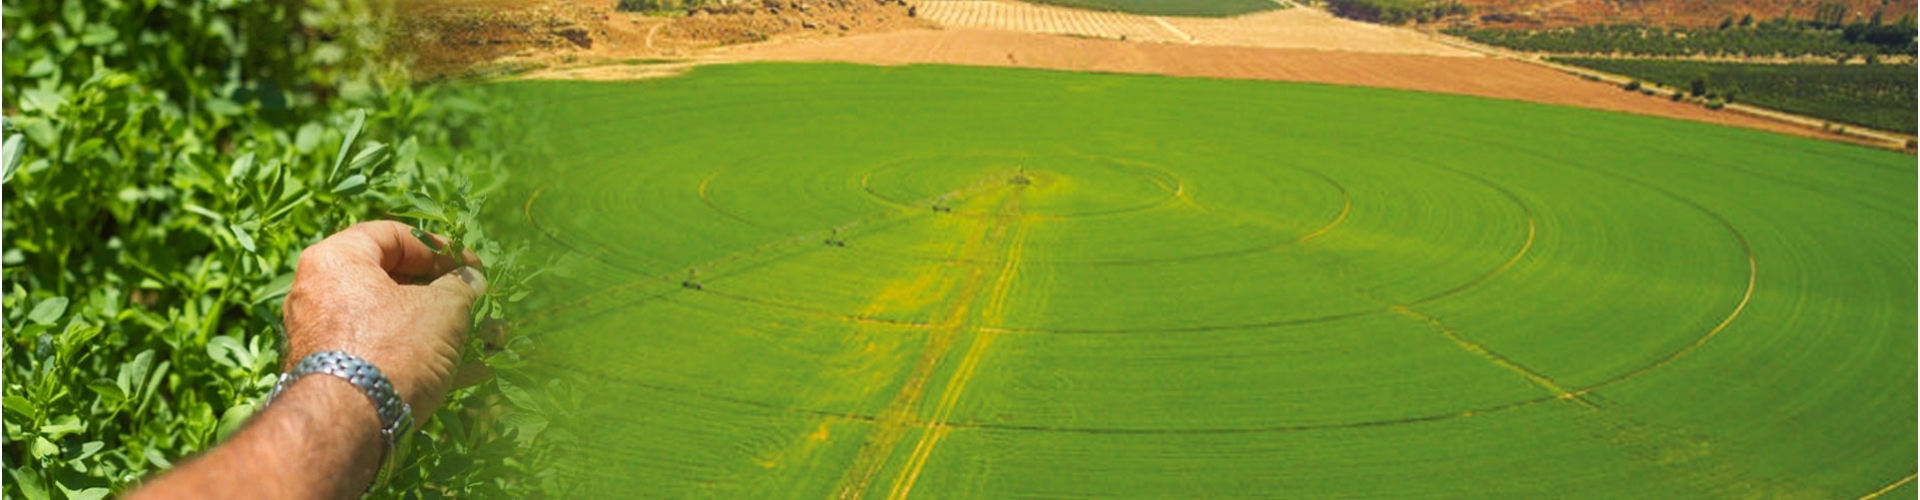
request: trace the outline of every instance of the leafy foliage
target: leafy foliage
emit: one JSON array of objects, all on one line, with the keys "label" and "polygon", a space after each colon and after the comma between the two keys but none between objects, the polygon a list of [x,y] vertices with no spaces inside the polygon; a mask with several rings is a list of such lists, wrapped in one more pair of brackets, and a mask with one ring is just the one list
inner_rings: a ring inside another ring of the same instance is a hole
[{"label": "leafy foliage", "polygon": [[[349,1],[171,0],[72,2],[30,0],[5,6],[5,200],[4,317],[5,496],[11,498],[99,498],[118,492],[233,433],[255,411],[280,368],[278,303],[287,291],[300,249],[353,222],[391,216],[450,236],[486,260],[492,289],[475,310],[476,320],[504,318],[507,303],[523,298],[528,271],[517,263],[519,249],[488,238],[476,217],[511,157],[497,147],[515,127],[475,89],[412,88],[394,65],[379,62],[379,6]],[[471,349],[502,376],[451,394],[449,403],[400,454],[402,473],[374,491],[387,496],[536,495],[555,487],[537,425],[569,407],[528,381],[510,382],[528,341],[509,337],[503,350]]]},{"label": "leafy foliage", "polygon": [[1915,67],[1911,65],[1737,64],[1684,61],[1634,60],[1598,58],[1555,58],[1557,62],[1643,79],[1676,88],[1693,89],[1695,95],[1720,98],[1724,101],[1738,101],[1834,121],[1912,134],[1919,119],[1915,111],[1920,105],[1916,100],[1917,80]]},{"label": "leafy foliage", "polygon": [[1387,24],[1403,24],[1409,22],[1426,22],[1450,16],[1468,14],[1470,9],[1459,1],[1445,0],[1326,0],[1326,7],[1332,14],[1351,19]]},{"label": "leafy foliage", "polygon": [[1886,55],[1915,53],[1913,20],[1909,18],[1898,24],[1888,25],[1857,24],[1843,28],[1786,20],[1775,20],[1749,25],[1724,22],[1721,29],[1677,30],[1640,25],[1598,25],[1535,31],[1497,30],[1455,30],[1448,32],[1480,43],[1519,50],[1568,54],[1610,54],[1655,56],[1836,57],[1872,54]]}]

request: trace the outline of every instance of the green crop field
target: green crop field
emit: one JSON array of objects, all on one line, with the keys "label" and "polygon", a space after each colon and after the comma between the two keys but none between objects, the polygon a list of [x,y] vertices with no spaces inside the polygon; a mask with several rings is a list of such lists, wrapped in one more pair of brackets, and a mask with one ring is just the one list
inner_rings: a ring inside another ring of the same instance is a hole
[{"label": "green crop field", "polygon": [[772,64],[704,67],[685,77],[624,83],[520,82],[505,90],[548,107],[530,121],[551,124],[555,160],[519,177],[515,230],[537,236],[558,261],[518,326],[535,340],[535,370],[578,382],[581,411],[556,417],[546,429],[570,442],[567,471],[594,498],[1007,498],[1412,498],[1857,498],[1886,490],[1911,498],[1916,446],[1915,165],[1908,155],[1716,126],[1506,101],[1364,88],[995,69]]},{"label": "green crop field", "polygon": [[1207,17],[1229,17],[1276,9],[1283,5],[1270,0],[1025,0],[1030,2],[1093,10],[1123,12],[1148,15]]}]

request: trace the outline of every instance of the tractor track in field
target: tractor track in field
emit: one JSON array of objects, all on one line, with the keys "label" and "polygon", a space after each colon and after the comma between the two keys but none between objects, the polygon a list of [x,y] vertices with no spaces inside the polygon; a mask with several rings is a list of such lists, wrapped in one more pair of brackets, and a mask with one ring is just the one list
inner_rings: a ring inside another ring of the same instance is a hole
[{"label": "tractor track in field", "polygon": [[1919,475],[1914,474],[1910,474],[1880,489],[1868,494],[1862,496],[1857,500],[1875,500],[1903,486],[1914,482]]},{"label": "tractor track in field", "polygon": [[[980,324],[995,321],[1017,267],[1025,226],[1019,207],[1026,191],[1024,185],[1008,184],[1010,192],[992,210],[998,217],[974,221],[978,228],[972,237],[957,242],[956,255],[999,254],[1007,264],[996,271],[991,266],[969,265],[953,268],[963,275],[946,277],[955,282],[942,287],[937,302],[942,305],[937,327],[931,332],[924,350],[877,422],[879,427],[864,445],[836,487],[836,498],[858,500],[869,492],[877,475],[885,469],[896,448],[911,429],[924,429],[900,475],[893,482],[887,498],[904,498],[935,446],[947,430],[943,428],[925,428],[917,418],[936,369],[946,360],[956,341],[969,336],[974,340],[958,361],[959,366],[936,394],[935,422],[951,412],[994,334],[977,331]],[[976,311],[975,306],[984,299],[985,304]]]}]

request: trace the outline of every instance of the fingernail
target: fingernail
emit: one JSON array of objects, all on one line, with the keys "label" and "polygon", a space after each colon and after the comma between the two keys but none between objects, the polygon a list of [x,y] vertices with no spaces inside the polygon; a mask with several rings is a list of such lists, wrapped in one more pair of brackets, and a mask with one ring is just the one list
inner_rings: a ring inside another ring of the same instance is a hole
[{"label": "fingernail", "polygon": [[487,282],[485,276],[477,269],[463,265],[452,272],[474,290],[476,294],[485,294],[487,290]]}]

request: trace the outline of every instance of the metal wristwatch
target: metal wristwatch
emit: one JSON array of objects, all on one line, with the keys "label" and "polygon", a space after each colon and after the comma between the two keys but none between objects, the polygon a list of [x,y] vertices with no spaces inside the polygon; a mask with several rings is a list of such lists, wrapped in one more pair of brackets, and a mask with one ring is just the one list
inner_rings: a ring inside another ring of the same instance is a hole
[{"label": "metal wristwatch", "polygon": [[411,429],[414,423],[410,407],[399,396],[388,379],[370,362],[345,352],[328,350],[314,353],[302,359],[289,371],[281,375],[278,382],[268,397],[268,405],[297,380],[310,374],[326,374],[339,377],[349,382],[370,398],[379,416],[382,436],[388,445],[389,454],[404,432]]}]

